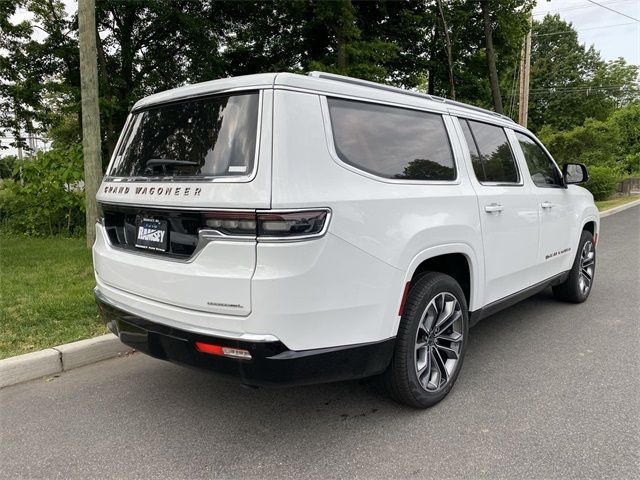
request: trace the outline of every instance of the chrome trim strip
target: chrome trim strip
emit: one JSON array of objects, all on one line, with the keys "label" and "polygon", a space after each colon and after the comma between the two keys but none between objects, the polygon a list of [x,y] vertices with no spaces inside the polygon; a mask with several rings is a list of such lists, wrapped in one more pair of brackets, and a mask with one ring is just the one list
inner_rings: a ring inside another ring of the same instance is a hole
[{"label": "chrome trim strip", "polygon": [[98,203],[105,205],[121,206],[126,207],[142,208],[152,210],[157,209],[164,210],[193,211],[206,213],[207,212],[215,212],[220,211],[225,212],[254,213],[257,209],[240,208],[236,209],[232,208],[218,208],[214,207],[198,206],[168,205],[157,205],[149,203],[135,203],[111,201],[99,201]]},{"label": "chrome trim strip", "polygon": [[[280,341],[276,336],[269,334],[261,334],[243,333],[239,335],[231,332],[216,330],[192,329],[188,329],[181,325],[179,328],[188,332],[244,341],[255,342],[259,343]],[[169,326],[174,326],[158,320],[158,317],[152,316],[152,318],[143,317],[139,314],[134,312],[127,306],[117,301],[107,298],[100,290],[97,286],[94,289],[94,295],[101,301],[108,305],[132,315]],[[154,301],[144,297],[140,297],[146,301]],[[220,316],[225,315],[211,313],[211,315]],[[179,307],[170,306],[173,308],[183,308]],[[133,295],[126,292],[129,295]]]}]

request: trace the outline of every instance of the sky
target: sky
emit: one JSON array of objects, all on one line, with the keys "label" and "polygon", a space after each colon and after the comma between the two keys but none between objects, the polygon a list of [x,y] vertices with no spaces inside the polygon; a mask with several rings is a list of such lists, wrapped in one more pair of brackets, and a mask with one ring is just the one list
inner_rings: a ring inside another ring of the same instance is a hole
[{"label": "sky", "polygon": [[[604,60],[612,60],[622,57],[630,64],[640,65],[640,0],[586,0],[538,0],[533,13],[535,20],[542,20],[546,13],[559,14],[562,19],[573,24],[574,28],[578,31],[579,41],[589,46],[594,45]],[[620,12],[619,14],[604,7]]]}]

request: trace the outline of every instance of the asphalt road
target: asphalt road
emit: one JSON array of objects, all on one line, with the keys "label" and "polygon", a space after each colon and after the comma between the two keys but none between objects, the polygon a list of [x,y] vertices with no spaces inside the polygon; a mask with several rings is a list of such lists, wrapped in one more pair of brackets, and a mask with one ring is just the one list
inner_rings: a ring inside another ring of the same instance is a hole
[{"label": "asphalt road", "polygon": [[0,478],[279,478],[503,478],[636,478],[640,470],[640,206],[603,219],[595,286],[587,303],[578,306],[555,302],[548,291],[487,319],[471,330],[469,350],[457,384],[447,399],[428,411],[417,411],[394,404],[369,383],[353,382],[297,388],[249,390],[225,380],[137,354],[70,371],[57,378],[30,382],[0,390]]}]

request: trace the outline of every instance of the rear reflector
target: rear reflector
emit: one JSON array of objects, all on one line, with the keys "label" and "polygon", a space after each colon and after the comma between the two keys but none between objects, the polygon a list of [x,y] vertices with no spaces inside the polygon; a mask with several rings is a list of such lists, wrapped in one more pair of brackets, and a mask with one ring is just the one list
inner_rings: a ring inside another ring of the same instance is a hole
[{"label": "rear reflector", "polygon": [[410,282],[407,282],[404,289],[398,314],[399,316],[403,316],[404,307],[407,299],[411,284]]},{"label": "rear reflector", "polygon": [[598,245],[598,241],[599,237],[598,233],[595,233],[594,238],[594,245],[596,246]]},{"label": "rear reflector", "polygon": [[195,346],[199,352],[213,355],[244,359],[252,359],[251,355],[248,350],[235,348],[231,347],[220,346],[196,341]]}]

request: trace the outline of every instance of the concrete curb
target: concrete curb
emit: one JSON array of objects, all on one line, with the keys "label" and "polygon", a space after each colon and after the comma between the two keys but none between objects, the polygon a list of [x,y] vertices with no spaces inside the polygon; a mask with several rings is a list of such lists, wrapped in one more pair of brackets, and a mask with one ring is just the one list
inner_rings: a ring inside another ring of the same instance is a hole
[{"label": "concrete curb", "polygon": [[639,199],[632,202],[600,212],[600,217],[602,218],[626,210],[635,206],[640,205],[640,199]]},{"label": "concrete curb", "polygon": [[101,336],[54,347],[35,352],[0,360],[0,388],[47,376],[56,374],[79,367],[122,355],[131,352],[131,348],[121,343],[118,337],[110,333]]}]

